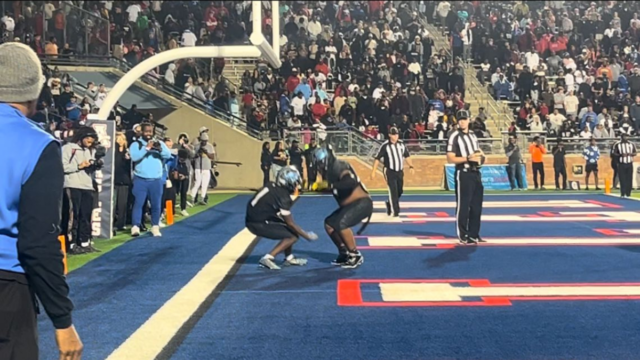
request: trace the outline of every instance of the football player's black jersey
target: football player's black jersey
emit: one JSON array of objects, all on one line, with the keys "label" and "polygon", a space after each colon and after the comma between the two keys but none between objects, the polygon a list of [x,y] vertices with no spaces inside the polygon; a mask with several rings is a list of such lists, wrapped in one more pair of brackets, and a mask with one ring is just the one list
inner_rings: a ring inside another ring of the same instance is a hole
[{"label": "football player's black jersey", "polygon": [[[332,189],[332,193],[337,202],[340,203],[348,198],[359,185],[366,192],[368,192],[365,186],[361,182],[355,171],[348,162],[336,159],[331,165],[328,170],[328,182]],[[346,179],[347,175],[341,181],[340,176],[345,170],[349,170],[349,175],[353,181]],[[351,182],[353,186],[346,188],[338,184],[347,184]]]},{"label": "football player's black jersey", "polygon": [[247,205],[246,219],[246,223],[257,223],[280,222],[284,222],[283,216],[289,215],[293,204],[293,200],[288,190],[282,187],[277,186],[273,183],[269,183],[254,195]]}]

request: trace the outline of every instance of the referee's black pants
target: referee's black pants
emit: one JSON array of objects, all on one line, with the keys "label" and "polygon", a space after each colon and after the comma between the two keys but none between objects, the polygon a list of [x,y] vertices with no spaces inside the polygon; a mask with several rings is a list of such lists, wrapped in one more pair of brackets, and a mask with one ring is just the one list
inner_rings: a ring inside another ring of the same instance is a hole
[{"label": "referee's black pants", "polygon": [[20,274],[0,271],[0,359],[5,360],[38,360],[38,341],[36,313],[36,307],[33,295],[29,288],[25,274]]},{"label": "referee's black pants", "polygon": [[384,173],[387,183],[389,191],[389,202],[392,216],[398,216],[400,212],[399,200],[403,193],[403,183],[404,175],[403,171],[397,171],[389,169],[385,169]]},{"label": "referee's black pants", "polygon": [[633,163],[618,163],[618,173],[620,185],[621,196],[625,196],[630,197],[633,183]]},{"label": "referee's black pants", "polygon": [[463,240],[467,237],[478,239],[480,230],[484,188],[481,179],[481,175],[479,171],[456,170],[455,178],[456,198],[456,218],[457,234],[459,239]]}]

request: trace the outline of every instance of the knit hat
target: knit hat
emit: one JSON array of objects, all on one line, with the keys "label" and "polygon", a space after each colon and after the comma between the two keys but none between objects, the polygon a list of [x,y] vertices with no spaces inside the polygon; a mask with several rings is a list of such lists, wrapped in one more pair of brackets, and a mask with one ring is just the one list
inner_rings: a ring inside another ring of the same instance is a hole
[{"label": "knit hat", "polygon": [[10,42],[0,45],[0,68],[3,72],[0,76],[0,102],[10,103],[22,103],[36,100],[39,98],[45,79],[42,73],[41,63],[35,52],[29,46],[15,42]]}]

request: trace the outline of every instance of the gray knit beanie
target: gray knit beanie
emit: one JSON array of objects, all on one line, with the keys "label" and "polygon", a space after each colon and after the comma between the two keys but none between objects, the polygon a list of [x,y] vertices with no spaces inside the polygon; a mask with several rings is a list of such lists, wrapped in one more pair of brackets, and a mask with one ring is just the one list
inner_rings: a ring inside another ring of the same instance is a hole
[{"label": "gray knit beanie", "polygon": [[42,71],[41,63],[37,55],[29,46],[16,42],[10,42],[0,45],[0,102],[9,103],[22,103],[37,100],[45,81]]}]

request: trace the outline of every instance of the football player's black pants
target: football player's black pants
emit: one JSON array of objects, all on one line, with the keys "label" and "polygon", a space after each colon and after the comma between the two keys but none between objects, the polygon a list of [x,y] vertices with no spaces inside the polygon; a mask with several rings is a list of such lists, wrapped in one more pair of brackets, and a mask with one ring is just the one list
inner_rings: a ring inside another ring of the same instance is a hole
[{"label": "football player's black pants", "polygon": [[388,187],[389,193],[389,202],[392,215],[397,216],[400,212],[399,200],[403,193],[404,177],[403,171],[397,171],[389,169],[385,169],[384,172]]},{"label": "football player's black pants", "polygon": [[479,171],[463,170],[455,170],[455,176],[456,210],[456,219],[457,235],[459,239],[464,240],[468,237],[478,239],[480,230],[484,188],[481,179],[481,175]]}]

